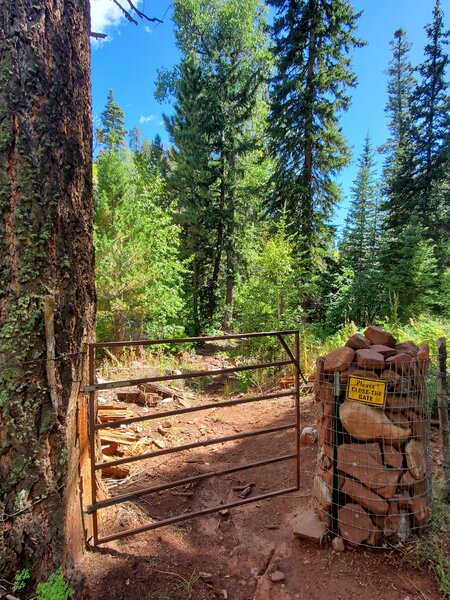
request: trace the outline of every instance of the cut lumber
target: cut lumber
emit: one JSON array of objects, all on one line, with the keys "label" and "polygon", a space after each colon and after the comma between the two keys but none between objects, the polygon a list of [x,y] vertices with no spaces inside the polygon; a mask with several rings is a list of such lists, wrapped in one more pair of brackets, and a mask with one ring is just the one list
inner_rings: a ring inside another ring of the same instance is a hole
[{"label": "cut lumber", "polygon": [[100,437],[102,445],[107,445],[112,443],[125,445],[130,446],[136,443],[140,438],[140,436],[132,432],[128,431],[114,430],[103,430]]},{"label": "cut lumber", "polygon": [[113,466],[107,466],[102,469],[102,477],[107,477],[119,479],[123,479],[129,475],[129,468],[124,465],[117,465]]},{"label": "cut lumber", "polygon": [[172,397],[179,399],[192,398],[196,397],[193,394],[187,393],[183,390],[179,388],[166,386],[158,383],[151,382],[151,383],[138,384],[140,385],[138,387],[144,394],[155,393],[165,398]]}]

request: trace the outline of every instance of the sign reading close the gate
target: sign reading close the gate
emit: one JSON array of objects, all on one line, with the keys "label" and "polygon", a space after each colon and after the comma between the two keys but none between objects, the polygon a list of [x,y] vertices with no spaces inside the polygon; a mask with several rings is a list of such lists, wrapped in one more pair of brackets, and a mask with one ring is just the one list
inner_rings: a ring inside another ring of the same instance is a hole
[{"label": "sign reading close the gate", "polygon": [[384,381],[358,377],[349,375],[348,379],[346,397],[350,400],[364,403],[384,408],[386,399],[386,382]]}]

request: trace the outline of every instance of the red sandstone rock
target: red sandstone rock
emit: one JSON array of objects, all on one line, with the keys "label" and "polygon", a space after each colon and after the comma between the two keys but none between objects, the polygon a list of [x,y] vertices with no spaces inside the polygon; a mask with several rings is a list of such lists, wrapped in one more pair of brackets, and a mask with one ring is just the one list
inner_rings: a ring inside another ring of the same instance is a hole
[{"label": "red sandstone rock", "polygon": [[313,493],[315,498],[323,508],[327,509],[331,506],[332,500],[332,495],[330,489],[320,475],[316,474],[313,485]]},{"label": "red sandstone rock", "polygon": [[353,544],[358,545],[366,541],[374,529],[374,525],[368,514],[359,504],[349,503],[338,510],[339,529],[342,537],[343,538]]},{"label": "red sandstone rock", "polygon": [[410,428],[410,423],[409,419],[400,412],[394,411],[388,411],[386,413],[388,417],[393,423],[399,427],[408,428]]},{"label": "red sandstone rock", "polygon": [[376,379],[378,381],[379,377],[374,371],[365,369],[357,368],[353,368],[355,369],[350,368],[348,372],[349,375],[362,378]]},{"label": "red sandstone rock", "polygon": [[356,439],[364,441],[377,439],[381,439],[390,444],[405,442],[411,433],[409,427],[405,429],[397,426],[390,421],[383,410],[360,403],[346,400],[339,408],[339,415],[344,429]]},{"label": "red sandstone rock", "polygon": [[328,511],[327,511],[316,501],[314,496],[311,501],[311,505],[315,513],[317,518],[321,523],[323,527],[331,527],[331,517]]},{"label": "red sandstone rock", "polygon": [[340,553],[345,551],[345,544],[344,540],[340,537],[334,537],[332,541],[332,549],[336,552]]},{"label": "red sandstone rock", "polygon": [[418,348],[413,342],[409,341],[407,341],[396,345],[396,348],[397,354],[406,353],[410,354],[413,357],[417,356]]},{"label": "red sandstone rock", "polygon": [[431,515],[431,510],[429,502],[427,496],[420,496],[413,499],[413,506],[412,510],[413,514],[413,523],[414,527],[421,527],[425,525],[429,522]]},{"label": "red sandstone rock", "polygon": [[405,448],[405,453],[408,466],[411,473],[414,478],[418,480],[422,479],[426,473],[426,466],[424,444],[420,441],[415,439],[411,439],[408,443]]},{"label": "red sandstone rock", "polygon": [[412,485],[416,483],[416,481],[409,471],[405,471],[402,475],[401,477],[400,484],[399,484],[401,488],[410,488]]},{"label": "red sandstone rock", "polygon": [[356,333],[347,340],[345,345],[355,350],[362,349],[368,349],[371,345],[369,341],[365,336],[360,333]]},{"label": "red sandstone rock", "polygon": [[334,390],[333,385],[329,382],[325,382],[318,386],[317,394],[318,398],[321,402],[325,404],[329,403],[333,403],[334,397]]},{"label": "red sandstone rock", "polygon": [[420,416],[415,412],[411,410],[407,410],[407,415],[409,420],[413,438],[418,439],[424,439],[426,432],[426,428],[427,424],[425,418]]},{"label": "red sandstone rock", "polygon": [[419,369],[421,373],[425,373],[428,369],[430,358],[430,352],[428,344],[423,344],[419,349],[416,356],[416,359],[418,362]]},{"label": "red sandstone rock", "polygon": [[385,331],[379,327],[372,325],[366,329],[364,333],[365,337],[373,344],[377,344],[384,345],[390,347],[395,348],[395,340],[390,333]]},{"label": "red sandstone rock", "polygon": [[387,368],[395,370],[400,373],[405,375],[409,373],[409,368],[410,364],[413,360],[410,354],[406,353],[401,353],[394,356],[390,357],[386,359],[386,366]]},{"label": "red sandstone rock", "polygon": [[370,349],[373,351],[383,355],[385,359],[386,358],[393,356],[395,356],[397,353],[395,349],[381,344],[373,344]]},{"label": "red sandstone rock", "polygon": [[324,412],[319,422],[317,430],[319,443],[320,447],[324,444],[333,444],[332,412],[333,407],[330,403],[326,405],[324,405]]},{"label": "red sandstone rock", "polygon": [[383,464],[380,446],[377,442],[367,444],[343,444],[338,447],[338,469],[343,472],[354,477],[368,487],[386,498],[392,498],[396,492],[396,487],[401,474],[400,470],[390,469],[386,469]]},{"label": "red sandstone rock", "polygon": [[356,481],[345,478],[341,491],[352,498],[356,502],[371,512],[379,514],[385,514],[388,512],[389,506],[388,502],[382,498],[365,486]]},{"label": "red sandstone rock", "polygon": [[313,508],[311,508],[299,514],[295,519],[293,529],[294,536],[304,539],[306,539],[320,543],[327,532],[326,528],[317,517]]},{"label": "red sandstone rock", "polygon": [[347,369],[348,369],[354,358],[355,354],[354,350],[348,347],[344,347],[334,350],[325,356],[325,360],[324,367],[324,371],[330,373],[345,371]]},{"label": "red sandstone rock", "polygon": [[317,430],[311,427],[304,427],[300,435],[300,444],[303,445],[310,446],[314,445],[317,440]]},{"label": "red sandstone rock", "polygon": [[356,351],[356,358],[358,366],[363,368],[372,369],[383,369],[385,364],[385,360],[382,354],[375,352],[371,349],[362,349]]},{"label": "red sandstone rock", "polygon": [[400,516],[398,508],[398,505],[396,501],[391,501],[390,503],[388,516],[385,518],[384,527],[384,534],[388,537],[396,533],[400,530]]},{"label": "red sandstone rock", "polygon": [[413,508],[414,504],[413,500],[408,492],[402,492],[395,496],[393,500],[397,502],[400,509],[404,509],[410,512]]},{"label": "red sandstone rock", "polygon": [[379,529],[375,527],[374,528],[369,536],[367,540],[367,543],[372,546],[379,546],[382,540],[383,534],[383,532]]},{"label": "red sandstone rock", "polygon": [[391,446],[386,444],[383,449],[384,460],[385,464],[391,467],[398,469],[402,468],[403,460],[403,454],[399,451],[395,449]]},{"label": "red sandstone rock", "polygon": [[390,410],[399,412],[413,407],[414,402],[411,398],[397,394],[387,394],[386,399],[386,408],[390,409]]},{"label": "red sandstone rock", "polygon": [[402,378],[400,374],[393,370],[387,369],[382,372],[381,379],[385,379],[390,385],[395,385],[400,383]]}]

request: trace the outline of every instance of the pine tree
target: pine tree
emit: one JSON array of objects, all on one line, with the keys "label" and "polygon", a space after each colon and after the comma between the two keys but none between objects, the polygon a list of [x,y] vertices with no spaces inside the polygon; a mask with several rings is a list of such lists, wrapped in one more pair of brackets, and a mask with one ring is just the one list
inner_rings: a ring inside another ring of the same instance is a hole
[{"label": "pine tree", "polygon": [[352,189],[352,199],[346,221],[341,249],[342,261],[345,269],[352,274],[351,281],[346,293],[345,301],[348,305],[346,316],[358,323],[369,323],[375,319],[381,307],[381,301],[380,297],[381,287],[379,262],[380,224],[378,191],[379,187],[376,172],[375,153],[371,145],[369,134],[367,133],[362,152],[358,162],[358,171]]},{"label": "pine tree", "polygon": [[214,207],[211,203],[210,191],[218,176],[217,168],[211,158],[212,136],[210,113],[211,106],[205,77],[194,59],[188,58],[181,64],[175,97],[175,111],[171,117],[164,117],[165,123],[174,145],[169,156],[170,172],[168,181],[169,189],[176,194],[178,207],[177,219],[183,228],[183,257],[190,260],[192,275],[188,288],[189,296],[192,300],[192,314],[195,336],[202,332],[205,310],[203,304],[209,271],[208,266],[213,249],[209,228]]},{"label": "pine tree", "polygon": [[404,320],[409,317],[434,308],[438,299],[437,276],[437,262],[432,241],[420,222],[418,216],[414,214],[399,233],[393,238],[389,232],[385,235],[382,247],[384,283],[388,294],[392,312],[394,304],[396,313],[394,316]]},{"label": "pine tree", "polygon": [[449,42],[450,32],[444,31],[443,14],[440,0],[436,0],[433,12],[433,22],[425,26],[428,42],[424,50],[424,61],[417,69],[420,76],[420,81],[415,91],[413,99],[413,114],[415,122],[415,147],[420,163],[421,172],[424,177],[427,186],[435,179],[443,157],[442,148],[449,140],[450,116],[450,101],[448,84],[445,79],[448,66],[450,61],[445,49]]},{"label": "pine tree", "polygon": [[448,215],[450,208],[450,201],[448,194],[442,193],[443,188],[447,188],[450,157],[450,99],[449,88],[446,77],[450,60],[445,48],[449,42],[450,32],[444,30],[443,13],[440,0],[436,0],[433,12],[433,22],[425,26],[428,42],[424,50],[424,60],[417,69],[420,76],[420,80],[413,97],[414,137],[414,148],[417,159],[417,173],[416,198],[418,215],[423,226],[428,229],[437,246],[436,251],[442,256],[445,252],[444,248],[448,246],[450,221]]},{"label": "pine tree", "polygon": [[[183,62],[193,59],[200,68],[205,88],[201,98],[203,103],[201,128],[206,131],[210,165],[215,167],[215,179],[208,184],[208,226],[209,238],[213,240],[208,256],[209,264],[201,311],[205,322],[211,323],[220,306],[225,306],[224,326],[229,326],[231,320],[237,264],[237,246],[240,203],[239,193],[239,182],[245,175],[242,165],[247,155],[255,149],[257,140],[252,131],[252,118],[262,97],[263,84],[268,74],[269,64],[266,40],[266,24],[263,7],[260,0],[232,0],[225,2],[218,0],[206,0],[200,4],[187,0],[176,0],[174,15],[178,45],[183,54]],[[182,77],[182,72],[179,66],[175,76],[166,73],[162,79],[176,89]],[[189,138],[183,140],[185,152],[189,152]],[[175,160],[184,160],[179,152]]]},{"label": "pine tree", "polygon": [[135,127],[130,130],[128,134],[129,142],[129,147],[132,153],[136,153],[141,149],[142,145],[142,132],[139,127]]},{"label": "pine tree", "polygon": [[358,161],[358,172],[352,188],[352,199],[345,224],[342,252],[343,259],[346,264],[353,266],[358,273],[369,269],[376,257],[379,235],[378,183],[376,173],[375,153],[371,144],[369,134],[367,134],[364,143],[362,153]]},{"label": "pine tree", "polygon": [[113,91],[111,89],[108,93],[105,109],[102,113],[100,119],[102,127],[97,129],[95,133],[97,142],[108,149],[122,149],[126,146],[125,139],[127,132],[124,126],[124,114],[122,110],[115,100]]},{"label": "pine tree", "polygon": [[383,174],[384,184],[385,201],[382,206],[385,213],[385,227],[390,230],[394,239],[394,232],[400,232],[414,210],[415,196],[415,180],[416,160],[413,144],[413,122],[411,108],[413,92],[416,84],[414,76],[414,70],[409,60],[409,53],[411,46],[403,29],[398,29],[394,34],[394,38],[390,43],[392,56],[387,73],[389,78],[387,87],[388,99],[385,111],[388,116],[388,123],[389,137],[382,149],[386,155]]},{"label": "pine tree", "polygon": [[334,180],[335,175],[349,162],[350,154],[339,124],[339,113],[347,109],[350,102],[348,90],[356,85],[356,78],[351,69],[351,50],[364,44],[354,35],[359,14],[355,14],[348,0],[327,1],[323,0],[270,0],[270,4],[277,10],[273,30],[275,42],[276,73],[272,83],[272,94],[270,120],[270,132],[272,153],[276,164],[273,178],[274,190],[274,206],[279,209],[286,207],[300,250],[310,253],[312,246],[317,245],[335,204],[340,198],[340,191]]}]

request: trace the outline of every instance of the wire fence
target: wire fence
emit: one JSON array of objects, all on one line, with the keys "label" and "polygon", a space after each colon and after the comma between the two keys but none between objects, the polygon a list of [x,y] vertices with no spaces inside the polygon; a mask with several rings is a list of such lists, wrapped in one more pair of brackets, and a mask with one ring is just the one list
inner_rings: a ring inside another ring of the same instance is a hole
[{"label": "wire fence", "polygon": [[429,524],[431,515],[431,468],[429,452],[431,410],[436,391],[433,374],[428,371],[429,362],[413,360],[397,364],[391,369],[377,370],[376,366],[362,369],[355,363],[344,373],[326,371],[324,359],[319,359],[315,385],[316,398],[319,404],[319,456],[314,482],[314,505],[319,518],[326,524],[333,536],[339,536],[352,545],[367,545],[380,548],[395,540],[405,541],[411,539]]}]

